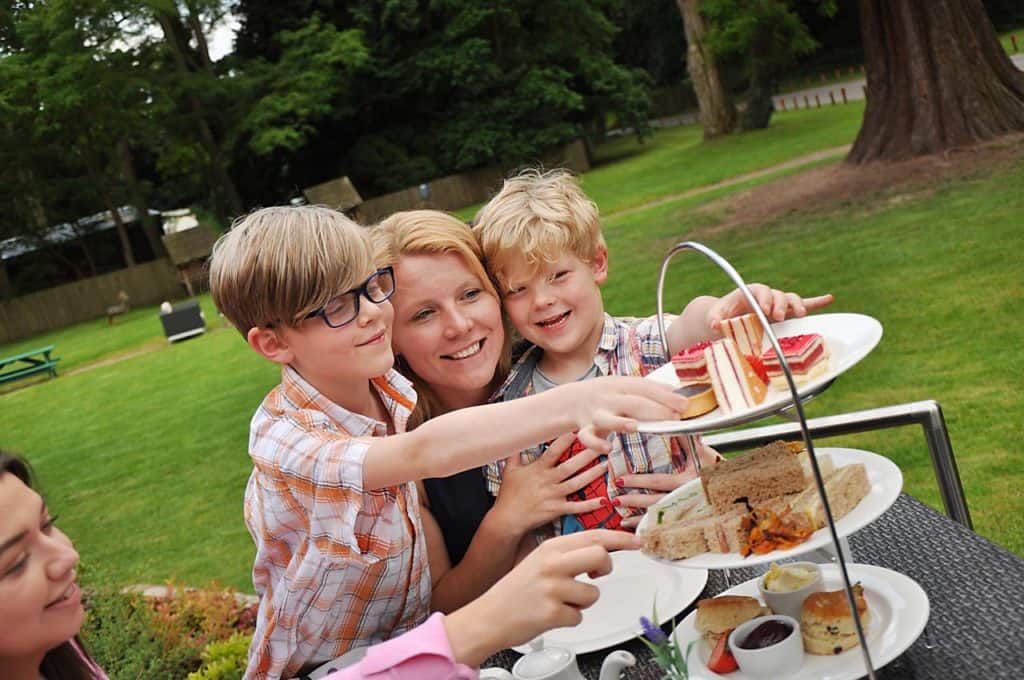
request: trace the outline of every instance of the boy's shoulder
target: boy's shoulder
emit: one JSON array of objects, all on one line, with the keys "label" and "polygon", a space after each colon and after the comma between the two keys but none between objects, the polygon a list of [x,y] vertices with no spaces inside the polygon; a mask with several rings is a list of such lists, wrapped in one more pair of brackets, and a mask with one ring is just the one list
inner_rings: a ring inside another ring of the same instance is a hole
[{"label": "boy's shoulder", "polygon": [[489,401],[494,402],[506,401],[526,396],[531,390],[533,373],[543,354],[543,350],[539,346],[528,343],[515,346],[513,352],[514,362],[504,382],[492,396]]},{"label": "boy's shoulder", "polygon": [[[372,433],[377,422],[369,416],[349,410],[332,401],[304,379],[290,365],[282,369],[281,382],[268,392],[252,417],[250,430],[253,437],[266,432],[271,425],[301,431],[341,430],[355,436]],[[391,368],[386,374],[371,380],[392,418],[396,427],[404,430],[404,425],[416,404],[417,395],[411,382],[395,370]]]}]

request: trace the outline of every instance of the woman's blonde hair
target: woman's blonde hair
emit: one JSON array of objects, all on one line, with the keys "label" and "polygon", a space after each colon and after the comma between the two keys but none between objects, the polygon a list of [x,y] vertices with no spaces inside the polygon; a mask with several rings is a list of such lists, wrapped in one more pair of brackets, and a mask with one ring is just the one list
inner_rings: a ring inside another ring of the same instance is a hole
[{"label": "woman's blonde hair", "polygon": [[[414,210],[394,213],[370,230],[376,266],[395,266],[404,255],[437,255],[454,254],[461,258],[465,265],[480,281],[484,289],[500,303],[500,297],[482,263],[482,252],[470,228],[452,215],[437,210]],[[435,390],[413,371],[402,356],[396,356],[396,368],[413,383],[418,395],[417,404],[408,424],[410,429],[443,412],[440,400]],[[504,379],[511,365],[511,333],[503,315],[505,330],[505,340],[496,373],[497,380]]]},{"label": "woman's blonde hair", "polygon": [[340,212],[324,206],[280,206],[260,209],[236,220],[231,230],[217,240],[210,261],[210,288],[214,303],[230,322],[245,336],[251,328],[279,325],[295,326],[310,312],[325,304],[335,296],[356,286],[372,271],[373,261],[371,248],[366,231]]},{"label": "woman's blonde hair", "polygon": [[527,265],[536,271],[543,263],[555,261],[565,253],[569,253],[588,263],[593,260],[599,247],[604,245],[597,206],[584,193],[575,176],[563,169],[547,171],[529,169],[505,181],[500,191],[479,211],[473,231],[480,242],[486,265],[497,280],[503,280],[504,272],[513,258],[524,258]]}]

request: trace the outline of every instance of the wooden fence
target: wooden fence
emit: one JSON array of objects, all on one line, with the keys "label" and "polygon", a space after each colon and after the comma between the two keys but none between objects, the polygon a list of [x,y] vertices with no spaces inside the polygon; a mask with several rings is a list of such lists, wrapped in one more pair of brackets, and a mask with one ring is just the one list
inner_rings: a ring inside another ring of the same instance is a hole
[{"label": "wooden fence", "polygon": [[[361,223],[368,224],[376,222],[396,212],[409,209],[426,208],[451,211],[485,201],[499,189],[502,181],[508,173],[508,169],[495,166],[433,180],[424,184],[428,197],[423,198],[420,187],[412,187],[368,200],[357,206],[356,217]],[[590,167],[584,143],[580,139],[544,154],[537,162],[545,168],[566,168],[576,173],[584,173]]]},{"label": "wooden fence", "polygon": [[144,306],[182,297],[184,291],[176,270],[167,258],[158,260],[8,300],[0,300],[0,343],[11,342],[92,319],[105,317],[107,307],[117,303],[119,291],[128,293],[131,306]]}]

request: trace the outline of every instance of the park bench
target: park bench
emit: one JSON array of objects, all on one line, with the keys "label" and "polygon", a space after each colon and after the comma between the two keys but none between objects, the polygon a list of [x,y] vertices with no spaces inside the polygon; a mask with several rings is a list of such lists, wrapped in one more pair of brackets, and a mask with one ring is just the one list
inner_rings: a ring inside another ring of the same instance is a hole
[{"label": "park bench", "polygon": [[55,345],[50,345],[45,347],[32,350],[8,357],[0,358],[0,384],[9,382],[44,371],[49,372],[51,377],[56,377],[56,367],[59,357],[50,357]]}]

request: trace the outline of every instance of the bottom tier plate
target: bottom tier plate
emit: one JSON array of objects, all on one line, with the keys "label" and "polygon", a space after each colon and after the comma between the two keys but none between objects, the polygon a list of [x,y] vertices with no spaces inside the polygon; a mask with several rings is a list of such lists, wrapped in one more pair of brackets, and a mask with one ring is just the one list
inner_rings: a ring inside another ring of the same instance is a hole
[{"label": "bottom tier plate", "polygon": [[[930,610],[928,597],[919,584],[903,574],[877,566],[860,564],[847,564],[848,573],[852,583],[861,582],[870,615],[870,622],[865,632],[873,665],[877,670],[897,657],[913,644],[923,631],[928,621]],[[801,669],[786,680],[852,680],[866,675],[864,659],[859,646],[837,655],[821,656],[804,653]],[[690,680],[707,680],[726,677],[730,680],[748,680],[752,677],[738,670],[723,676],[707,669],[706,664],[711,651],[705,642],[699,640],[690,651],[689,662]],[[695,626],[696,612],[692,613],[679,624],[677,631],[680,648],[685,650],[689,643],[701,637]],[[837,590],[843,587],[842,578],[837,565],[821,565],[825,590]],[[727,590],[721,594],[759,597],[756,578]]]}]

